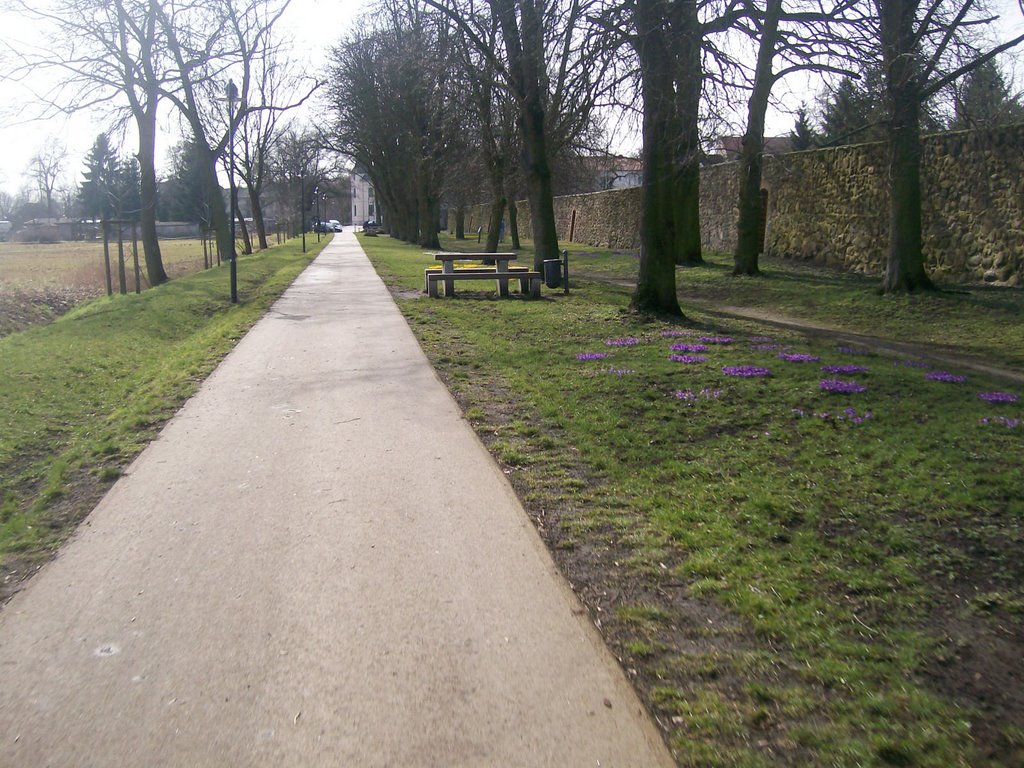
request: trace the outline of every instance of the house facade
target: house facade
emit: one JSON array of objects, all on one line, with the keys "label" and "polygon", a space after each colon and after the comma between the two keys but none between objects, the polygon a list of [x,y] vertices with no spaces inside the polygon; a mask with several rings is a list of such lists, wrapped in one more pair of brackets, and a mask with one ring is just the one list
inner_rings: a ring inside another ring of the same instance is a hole
[{"label": "house facade", "polygon": [[351,182],[351,196],[352,224],[357,227],[367,221],[379,221],[380,214],[374,188],[365,170],[357,166],[352,171],[350,176]]}]

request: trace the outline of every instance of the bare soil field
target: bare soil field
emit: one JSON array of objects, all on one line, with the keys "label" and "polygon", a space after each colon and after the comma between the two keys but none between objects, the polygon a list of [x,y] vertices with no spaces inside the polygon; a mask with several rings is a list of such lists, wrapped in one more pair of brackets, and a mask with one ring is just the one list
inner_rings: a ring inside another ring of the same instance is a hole
[{"label": "bare soil field", "polygon": [[[103,295],[106,290],[102,242],[69,242],[45,244],[0,242],[0,337],[22,330],[32,325],[46,323],[68,311],[83,300]],[[172,278],[196,272],[203,268],[202,243],[196,239],[161,241],[161,250],[166,271]],[[126,270],[129,291],[134,290],[131,244],[127,242],[125,250]],[[111,249],[111,262],[114,290],[118,290],[116,243]],[[141,288],[149,288],[140,243]]]}]

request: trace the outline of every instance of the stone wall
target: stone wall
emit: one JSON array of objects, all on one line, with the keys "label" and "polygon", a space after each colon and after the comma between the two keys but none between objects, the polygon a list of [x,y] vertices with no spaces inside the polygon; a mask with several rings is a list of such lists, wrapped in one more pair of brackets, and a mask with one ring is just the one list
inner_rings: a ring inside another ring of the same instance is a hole
[{"label": "stone wall", "polygon": [[[1002,128],[941,134],[924,138],[922,164],[922,216],[926,265],[932,276],[940,281],[1024,286],[1024,124]],[[866,144],[766,157],[763,186],[767,193],[766,254],[810,261],[872,275],[882,275],[888,236],[888,206],[886,149],[883,144]],[[556,198],[555,214],[560,239],[575,242],[616,249],[638,248],[640,188]],[[703,168],[701,179],[701,225],[704,248],[730,252],[734,245],[737,187],[735,163]],[[477,206],[467,215],[467,232],[486,225],[486,206]],[[530,238],[529,207],[522,201],[518,203],[520,235]]]}]

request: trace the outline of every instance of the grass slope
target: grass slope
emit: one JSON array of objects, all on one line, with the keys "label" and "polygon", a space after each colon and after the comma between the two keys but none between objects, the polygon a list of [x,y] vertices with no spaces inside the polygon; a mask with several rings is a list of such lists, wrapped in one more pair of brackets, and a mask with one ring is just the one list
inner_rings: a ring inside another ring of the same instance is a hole
[{"label": "grass slope", "polygon": [[[972,372],[931,370],[919,360],[884,356],[688,309],[689,321],[671,325],[629,314],[627,287],[582,281],[569,297],[548,293],[542,301],[496,300],[488,283],[459,284],[486,292],[446,301],[416,297],[429,256],[380,237],[362,241],[426,351],[511,479],[559,561],[663,728],[680,764],[697,766],[856,765],[970,766],[1024,764],[1024,680],[1019,662],[1024,652],[1024,494],[1022,402],[991,402],[978,395],[1007,388]],[[775,285],[786,286],[788,315],[801,311],[801,294],[813,290],[821,307],[863,307],[842,320],[893,337],[961,338],[963,328],[984,339],[1010,338],[998,305],[990,315],[964,294],[924,300],[873,296],[859,279],[778,277],[766,289],[748,279],[728,293],[720,267],[684,272],[687,283],[704,281],[735,305],[756,294],[768,303]],[[838,393],[822,390],[822,380],[853,381],[864,391]],[[822,366],[855,366],[827,373]]]},{"label": "grass slope", "polygon": [[0,566],[3,576],[0,598],[9,593],[24,576],[59,543],[131,461],[241,337],[319,251],[316,245],[303,255],[296,241],[239,261],[239,305],[229,305],[226,267],[181,278],[137,296],[102,298],[84,304],[54,322],[0,339]]}]

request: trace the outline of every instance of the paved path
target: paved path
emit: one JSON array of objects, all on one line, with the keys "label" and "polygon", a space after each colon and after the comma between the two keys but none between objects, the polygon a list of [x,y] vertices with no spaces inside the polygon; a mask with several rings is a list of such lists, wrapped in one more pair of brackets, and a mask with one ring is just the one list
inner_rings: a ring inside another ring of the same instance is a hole
[{"label": "paved path", "polygon": [[672,764],[655,728],[559,574],[510,488],[425,360],[405,323],[351,233],[336,239],[243,341],[99,505],[65,549],[0,614],[0,765],[15,766],[653,766]]}]

